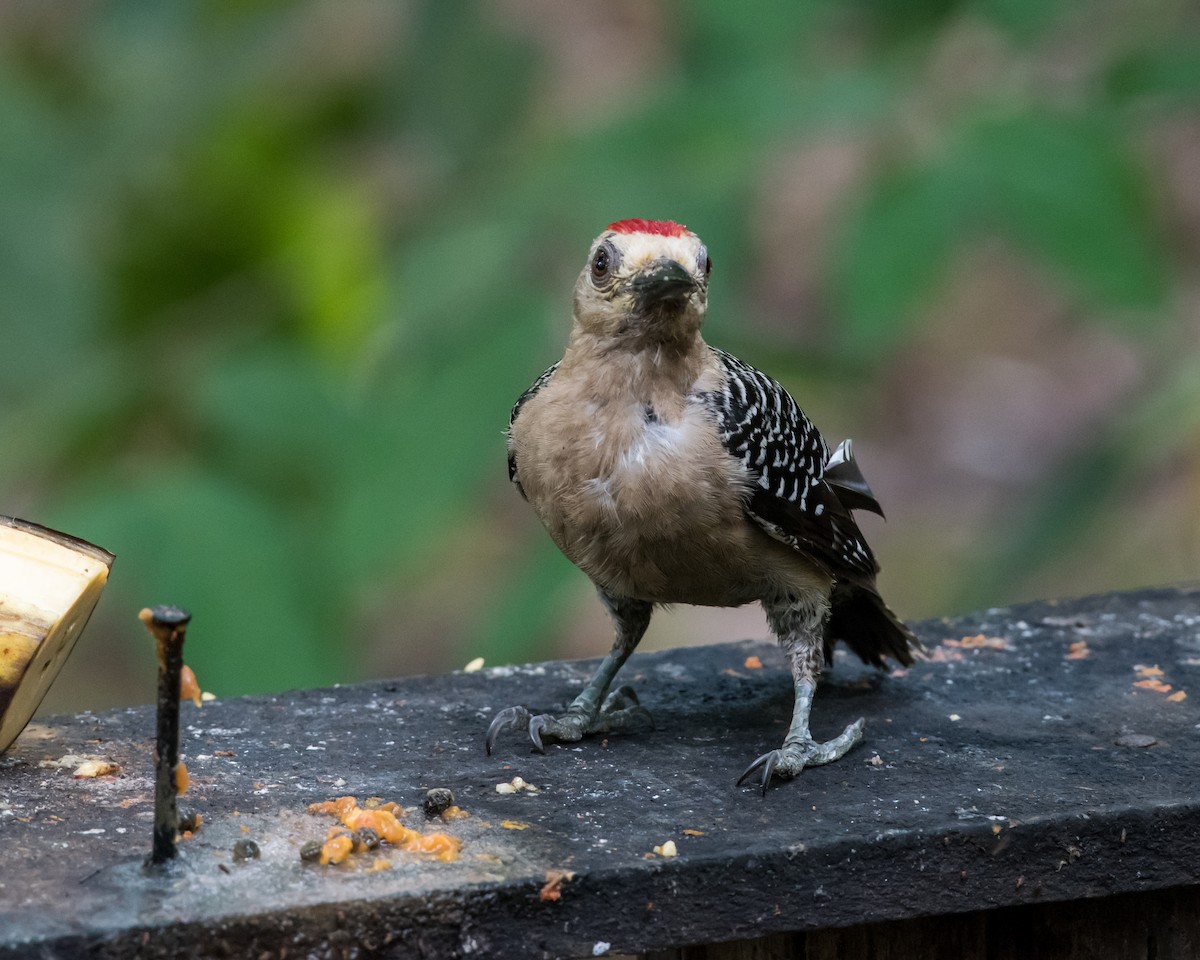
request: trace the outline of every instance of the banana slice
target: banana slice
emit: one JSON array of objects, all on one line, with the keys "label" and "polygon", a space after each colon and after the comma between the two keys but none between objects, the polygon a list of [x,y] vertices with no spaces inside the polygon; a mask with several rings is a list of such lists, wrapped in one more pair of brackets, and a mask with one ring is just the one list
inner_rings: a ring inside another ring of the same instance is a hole
[{"label": "banana slice", "polygon": [[41,702],[83,630],[105,586],[114,555],[90,543],[26,521],[0,515],[0,753],[13,743]]}]

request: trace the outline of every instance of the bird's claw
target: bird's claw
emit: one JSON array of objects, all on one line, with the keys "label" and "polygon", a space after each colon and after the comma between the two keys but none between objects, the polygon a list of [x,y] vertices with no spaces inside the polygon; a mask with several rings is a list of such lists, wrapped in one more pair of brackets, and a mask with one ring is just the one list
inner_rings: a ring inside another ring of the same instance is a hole
[{"label": "bird's claw", "polygon": [[[503,709],[496,714],[489,726],[486,737],[486,749],[487,755],[491,756],[496,741],[501,733],[506,730],[519,730],[532,723],[532,716],[529,710],[522,706],[514,706]],[[534,742],[541,748],[540,741],[535,737]]]},{"label": "bird's claw", "polygon": [[544,753],[545,751],[542,735],[548,728],[547,717],[543,715],[539,715],[531,718],[528,724],[528,733],[534,745],[535,750],[539,753]]},{"label": "bird's claw", "polygon": [[606,697],[595,719],[586,732],[591,733],[605,733],[615,731],[627,731],[633,729],[654,729],[654,721],[649,711],[641,705],[636,691],[630,685],[623,685]]},{"label": "bird's claw", "polygon": [[564,715],[557,717],[547,714],[534,715],[524,706],[510,707],[497,712],[488,729],[486,740],[487,752],[490,756],[500,734],[505,731],[526,729],[535,749],[544,753],[546,742],[575,742],[590,734],[653,728],[653,720],[649,712],[640,705],[636,692],[630,686],[622,686],[608,695],[599,709],[593,708],[591,715],[575,705]]},{"label": "bird's claw", "polygon": [[742,774],[739,778],[736,785],[740,787],[757,772],[761,769],[762,774],[759,780],[759,786],[764,797],[781,755],[781,750],[773,750],[758,757]]},{"label": "bird's claw", "polygon": [[816,742],[810,738],[785,743],[782,747],[761,755],[741,774],[736,785],[741,786],[757,774],[757,785],[764,797],[773,778],[789,779],[798,775],[806,767],[821,765],[839,759],[861,740],[865,722],[862,717],[851,724],[837,737],[825,742]]}]

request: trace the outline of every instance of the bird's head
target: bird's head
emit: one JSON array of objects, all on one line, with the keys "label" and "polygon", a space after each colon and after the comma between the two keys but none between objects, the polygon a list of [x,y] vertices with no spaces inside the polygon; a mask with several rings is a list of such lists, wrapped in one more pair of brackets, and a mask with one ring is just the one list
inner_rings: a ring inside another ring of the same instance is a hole
[{"label": "bird's head", "polygon": [[574,302],[576,323],[586,332],[605,339],[622,339],[645,344],[692,340],[700,328],[705,313],[711,261],[701,240],[684,226],[673,222],[632,219],[611,223],[592,244],[587,262],[576,284]]}]

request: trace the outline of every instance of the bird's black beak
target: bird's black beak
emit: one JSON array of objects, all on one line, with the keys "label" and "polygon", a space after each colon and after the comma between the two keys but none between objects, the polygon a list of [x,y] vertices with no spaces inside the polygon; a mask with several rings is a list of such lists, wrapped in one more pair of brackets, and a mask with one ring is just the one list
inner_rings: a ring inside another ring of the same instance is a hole
[{"label": "bird's black beak", "polygon": [[663,258],[652,262],[634,278],[631,285],[640,307],[643,311],[669,304],[680,305],[688,298],[696,286],[694,278],[682,265],[675,261]]}]

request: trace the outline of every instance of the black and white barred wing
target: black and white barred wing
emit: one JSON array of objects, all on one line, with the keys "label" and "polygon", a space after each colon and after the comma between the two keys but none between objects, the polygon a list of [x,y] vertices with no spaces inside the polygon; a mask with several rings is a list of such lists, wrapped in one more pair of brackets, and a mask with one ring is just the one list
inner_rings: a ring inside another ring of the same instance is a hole
[{"label": "black and white barred wing", "polygon": [[510,414],[509,426],[510,430],[507,446],[508,472],[509,480],[515,484],[522,497],[526,496],[518,478],[518,469],[517,460],[511,438],[511,427],[525,404],[542,389],[551,378],[559,366],[557,362],[544,371],[516,400]]},{"label": "black and white barred wing", "polygon": [[749,517],[773,537],[810,557],[835,577],[872,581],[878,566],[849,510],[853,508],[880,509],[853,461],[848,442],[832,455],[818,430],[779,383],[732,355],[713,349],[726,374],[724,388],[704,397],[717,417],[724,447],[744,465],[755,483],[745,509]]}]

